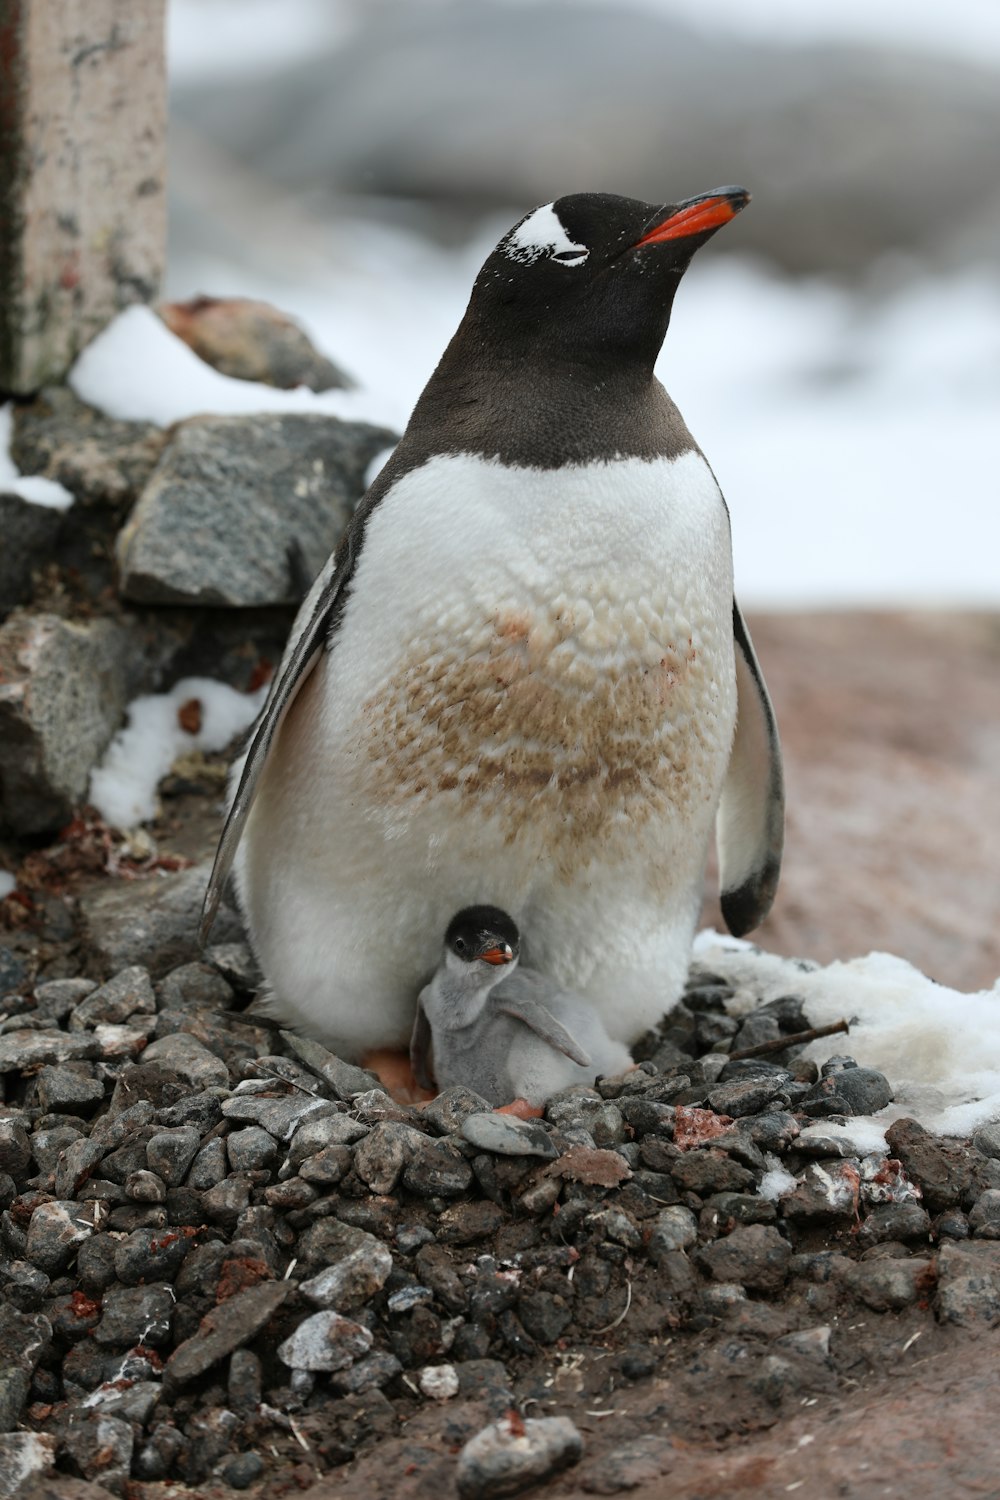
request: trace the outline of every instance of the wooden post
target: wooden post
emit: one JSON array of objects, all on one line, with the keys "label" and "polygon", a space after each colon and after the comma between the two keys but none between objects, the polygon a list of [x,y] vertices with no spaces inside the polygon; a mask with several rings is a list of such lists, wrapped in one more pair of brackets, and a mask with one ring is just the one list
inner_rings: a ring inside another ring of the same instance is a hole
[{"label": "wooden post", "polygon": [[63,377],[78,352],[123,306],[156,298],[165,260],[166,215],[165,194],[166,98],[164,39],[165,0],[0,0],[0,393],[26,394]]}]

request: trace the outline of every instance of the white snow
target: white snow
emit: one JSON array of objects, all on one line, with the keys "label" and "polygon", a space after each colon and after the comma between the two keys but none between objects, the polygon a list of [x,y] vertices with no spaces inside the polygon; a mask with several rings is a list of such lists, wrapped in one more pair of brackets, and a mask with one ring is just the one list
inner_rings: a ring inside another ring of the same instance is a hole
[{"label": "white snow", "polygon": [[151,422],[164,428],[193,415],[269,412],[322,412],[354,418],[378,411],[378,398],[351,391],[314,392],[303,386],[290,391],[226,376],[206,364],[147,307],[135,305],[121,312],[85,349],[70,371],[69,384],[79,398],[109,415],[123,420]]},{"label": "white snow", "polygon": [[[125,830],[157,816],[156,787],[180,755],[197,750],[210,752],[221,750],[253,723],[266,697],[266,686],[253,693],[242,693],[221,682],[200,678],[181,679],[168,693],[140,697],[129,704],[127,725],[114,737],[99,766],[91,774],[89,798],[107,823]],[[178,709],[193,698],[201,704],[201,726],[196,734],[185,730],[179,722]]]},{"label": "white snow", "polygon": [[17,881],[15,875],[11,872],[4,870],[0,870],[0,901],[7,896],[16,888]]},{"label": "white snow", "polygon": [[797,1185],[797,1180],[775,1156],[768,1152],[764,1157],[767,1169],[762,1177],[757,1189],[759,1196],[776,1203],[781,1197],[794,1190]]},{"label": "white snow", "polygon": [[0,493],[13,494],[28,502],[41,506],[66,511],[73,503],[74,497],[70,491],[57,482],[41,476],[21,476],[10,454],[13,416],[11,403],[0,406]]},{"label": "white snow", "polygon": [[534,210],[511,231],[504,243],[504,253],[512,260],[530,264],[544,254],[575,255],[573,260],[564,263],[574,265],[582,264],[590,253],[587,247],[571,240],[554,209],[553,202]]},{"label": "white snow", "polygon": [[843,1135],[864,1153],[885,1148],[884,1129],[895,1119],[909,1115],[937,1134],[965,1136],[984,1122],[1000,1118],[1000,979],[991,990],[965,994],[939,985],[900,958],[879,952],[822,967],[773,955],[708,930],[696,938],[695,957],[702,966],[724,977],[737,992],[727,1006],[732,1015],[744,1014],[756,1004],[790,994],[801,996],[811,1025],[820,1026],[844,1018],[850,1022],[850,1035],[839,1034],[811,1043],[805,1054],[819,1063],[834,1055],[849,1055],[860,1065],[874,1068],[886,1075],[895,1093],[895,1102],[873,1117],[860,1117],[839,1128],[818,1120],[813,1133]]}]

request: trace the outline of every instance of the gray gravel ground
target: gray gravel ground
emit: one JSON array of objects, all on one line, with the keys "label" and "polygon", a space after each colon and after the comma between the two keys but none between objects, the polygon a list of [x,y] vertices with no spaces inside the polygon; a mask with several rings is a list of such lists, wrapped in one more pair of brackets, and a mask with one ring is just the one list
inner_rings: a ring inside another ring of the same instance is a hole
[{"label": "gray gravel ground", "polygon": [[[431,1493],[442,1481],[436,1468],[424,1489],[405,1483],[408,1432],[448,1435],[448,1481],[464,1498],[506,1495],[572,1468],[590,1493],[616,1493],[661,1470],[683,1398],[657,1421],[655,1396],[668,1369],[692,1405],[709,1372],[714,1397],[694,1420],[710,1440],[772,1424],[784,1403],[846,1388],[858,1379],[858,1349],[849,1327],[917,1325],[987,1328],[1000,1322],[1000,1136],[987,1126],[969,1143],[937,1140],[906,1119],[889,1130],[892,1157],[847,1155],[842,1140],[801,1129],[879,1109],[892,1097],[887,1079],[841,1055],[818,1070],[795,1046],[742,1060],[729,1055],[797,1033],[808,1023],[794,994],[731,1019],[723,980],[695,969],[682,1004],[639,1046],[636,1071],[555,1096],[538,1122],[496,1116],[468,1089],[451,1089],[424,1108],[395,1103],[366,1073],[245,1013],[254,963],[237,941],[155,975],[143,965],[28,985],[15,948],[0,949],[0,970],[14,986],[0,1002],[0,1441],[14,1470],[81,1478],[106,1492],[151,1500],[176,1481],[195,1489],[291,1490],[324,1475],[376,1485],[381,1495]],[[617,1387],[641,1395],[639,1422],[594,1433],[595,1417]],[[107,949],[101,934],[80,965]]]}]

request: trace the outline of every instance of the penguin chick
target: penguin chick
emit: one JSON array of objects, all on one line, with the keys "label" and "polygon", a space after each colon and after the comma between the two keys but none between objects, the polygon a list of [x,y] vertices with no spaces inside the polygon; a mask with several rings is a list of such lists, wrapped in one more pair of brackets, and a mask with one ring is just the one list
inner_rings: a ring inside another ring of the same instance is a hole
[{"label": "penguin chick", "polygon": [[626,1046],[609,1038],[597,1013],[582,997],[563,989],[535,970],[519,968],[520,933],[512,917],[494,906],[472,906],[458,912],[447,929],[441,961],[433,977],[420,993],[411,1043],[411,1059],[415,1076],[424,1087],[464,1085],[497,1106],[519,1099],[536,1106],[570,1085],[592,1083],[597,1075],[619,1073],[633,1064]]}]

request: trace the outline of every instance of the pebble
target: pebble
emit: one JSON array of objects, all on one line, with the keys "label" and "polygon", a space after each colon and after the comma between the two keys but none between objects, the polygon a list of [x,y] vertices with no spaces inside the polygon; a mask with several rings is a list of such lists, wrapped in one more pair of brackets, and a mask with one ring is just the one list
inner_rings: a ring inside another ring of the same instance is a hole
[{"label": "pebble", "polygon": [[508,1416],[484,1428],[466,1443],[460,1452],[455,1476],[458,1493],[462,1500],[488,1500],[516,1493],[577,1463],[582,1456],[583,1442],[578,1429],[567,1417],[523,1419],[513,1412]]},{"label": "pebble", "polygon": [[93,1334],[96,1343],[114,1348],[127,1349],[137,1344],[161,1347],[169,1342],[175,1300],[168,1286],[151,1284],[131,1287],[110,1286],[104,1291],[101,1318]]},{"label": "pebble", "polygon": [[224,1181],[228,1170],[228,1158],[225,1138],[217,1137],[206,1142],[200,1149],[194,1159],[188,1173],[188,1184],[196,1190],[205,1190],[216,1187]]},{"label": "pebble", "polygon": [[346,1102],[353,1100],[356,1096],[372,1089],[378,1082],[375,1075],[341,1059],[313,1039],[299,1036],[293,1032],[281,1031],[281,1038],[291,1052],[297,1057],[320,1079],[329,1086],[336,1097]]},{"label": "pebble", "polygon": [[327,1147],[335,1145],[352,1145],[364,1138],[369,1132],[369,1128],[344,1113],[332,1113],[308,1118],[298,1126],[291,1139],[286,1159],[291,1166],[296,1166]]},{"label": "pebble", "polygon": [[444,1401],[452,1399],[459,1392],[459,1378],[454,1366],[450,1364],[427,1366],[420,1370],[417,1378],[419,1388],[424,1395],[435,1401]]},{"label": "pebble", "polygon": [[415,1307],[431,1304],[434,1300],[434,1293],[430,1287],[414,1284],[410,1284],[390,1294],[387,1300],[387,1307],[389,1312],[394,1315],[399,1315],[412,1311]]},{"label": "pebble", "polygon": [[94,981],[82,978],[73,978],[50,981],[39,985],[34,989],[35,1015],[60,1022],[68,1018],[82,1001],[97,988]]},{"label": "pebble", "polygon": [[877,1311],[898,1310],[913,1303],[932,1289],[935,1279],[933,1263],[924,1259],[879,1259],[853,1264],[844,1272],[843,1279],[848,1288],[871,1308]]},{"label": "pebble", "polygon": [[82,1072],[70,1067],[46,1066],[41,1069],[36,1077],[35,1084],[39,1105],[46,1112],[66,1112],[87,1115],[103,1102],[105,1095],[105,1084],[89,1072]]},{"label": "pebble", "polygon": [[805,1220],[856,1215],[860,1194],[860,1168],[855,1159],[810,1162],[797,1179],[796,1189],[780,1197],[781,1210],[789,1219]]},{"label": "pebble", "polygon": [[870,1211],[861,1226],[858,1236],[859,1244],[866,1247],[891,1240],[929,1239],[931,1231],[931,1222],[929,1214],[919,1203],[913,1202],[879,1204]]},{"label": "pebble", "polygon": [[[30,1142],[25,1128],[19,1121],[11,1119],[1,1119],[0,1124],[0,1171],[10,1174],[13,1178],[20,1178],[26,1171],[32,1158],[33,1149],[38,1148],[37,1133],[34,1141]],[[57,1146],[53,1156],[57,1156],[61,1146]],[[76,1138],[75,1131],[72,1138]]]},{"label": "pebble", "polygon": [[515,1117],[491,1112],[470,1115],[461,1123],[460,1132],[463,1138],[479,1149],[502,1155],[539,1157],[545,1160],[553,1160],[560,1154],[548,1131],[537,1120],[521,1120]]},{"label": "pebble", "polygon": [[58,1274],[69,1264],[81,1243],[95,1232],[104,1217],[104,1210],[100,1204],[56,1200],[39,1205],[32,1213],[27,1233],[25,1256],[31,1263],[50,1276]]},{"label": "pebble", "polygon": [[977,1128],[972,1135],[972,1144],[975,1149],[990,1158],[1000,1158],[1000,1121],[992,1121]]},{"label": "pebble", "polygon": [[93,1058],[99,1054],[100,1048],[92,1034],[71,1034],[57,1029],[43,1030],[15,1029],[0,1036],[0,1074],[26,1070],[42,1065],[62,1064],[77,1059]]},{"label": "pebble", "polygon": [[708,1103],[715,1112],[736,1118],[755,1115],[764,1110],[781,1090],[789,1075],[783,1072],[760,1076],[740,1077],[716,1084],[708,1094]]},{"label": "pebble", "polygon": [[671,1205],[664,1208],[657,1214],[647,1247],[650,1258],[657,1265],[667,1253],[685,1250],[697,1242],[698,1225],[693,1211],[681,1205]]},{"label": "pebble", "polygon": [[980,1239],[1000,1239],[1000,1190],[992,1188],[983,1192],[977,1199],[969,1212],[968,1221],[974,1235]]},{"label": "pebble", "polygon": [[332,1310],[315,1313],[303,1320],[292,1335],[279,1345],[277,1352],[279,1359],[294,1369],[313,1371],[342,1371],[372,1348],[373,1336],[370,1330]]},{"label": "pebble", "polygon": [[965,1243],[949,1241],[942,1243],[937,1262],[936,1312],[940,1321],[977,1329],[993,1328],[1000,1324],[1000,1246],[992,1240],[972,1240]]},{"label": "pebble", "polygon": [[0,1431],[0,1500],[11,1500],[23,1493],[25,1487],[33,1475],[48,1473],[54,1466],[57,1447],[57,1437],[46,1433]]},{"label": "pebble", "polygon": [[410,1192],[420,1195],[447,1197],[459,1196],[468,1190],[473,1180],[473,1168],[449,1138],[430,1140],[423,1136],[404,1167],[403,1184]]},{"label": "pebble", "polygon": [[206,1089],[215,1086],[229,1086],[229,1069],[224,1061],[206,1048],[193,1036],[185,1032],[178,1032],[157,1039],[149,1044],[143,1055],[145,1063],[160,1063],[172,1070],[186,1083],[197,1089]]},{"label": "pebble", "polygon": [[259,1454],[251,1450],[237,1455],[226,1462],[221,1471],[221,1478],[231,1489],[242,1490],[249,1488],[263,1473],[264,1464]]},{"label": "pebble", "polygon": [[750,1290],[773,1293],[781,1289],[787,1277],[792,1252],[791,1245],[774,1226],[753,1224],[737,1226],[729,1235],[702,1248],[697,1255],[698,1263],[706,1268],[714,1279],[723,1283],[734,1283]]},{"label": "pebble", "polygon": [[805,1114],[814,1116],[874,1114],[893,1100],[894,1094],[885,1076],[876,1070],[853,1066],[826,1073],[802,1099],[801,1108]]},{"label": "pebble", "polygon": [[125,1195],[133,1201],[148,1203],[162,1203],[166,1201],[167,1193],[166,1183],[154,1173],[141,1169],[129,1174],[124,1185]]},{"label": "pebble", "polygon": [[413,1152],[423,1145],[425,1138],[419,1131],[408,1125],[390,1121],[375,1124],[355,1148],[354,1168],[358,1176],[374,1193],[383,1195],[392,1193],[399,1182],[406,1164]]},{"label": "pebble", "polygon": [[149,1138],[145,1146],[146,1167],[160,1177],[168,1187],[179,1185],[184,1179],[201,1145],[201,1135],[195,1127],[183,1127],[156,1133]]},{"label": "pebble", "polygon": [[290,1141],[297,1128],[306,1117],[326,1107],[325,1102],[300,1093],[281,1096],[247,1094],[236,1094],[222,1104],[223,1117],[234,1122],[247,1122],[261,1127],[277,1140],[284,1142]]},{"label": "pebble", "polygon": [[318,1307],[346,1310],[362,1306],[383,1287],[393,1269],[393,1258],[388,1249],[371,1235],[347,1225],[340,1225],[342,1256],[315,1276],[303,1281],[300,1286],[300,1293]]},{"label": "pebble", "polygon": [[294,1289],[292,1281],[262,1283],[240,1292],[221,1303],[204,1317],[195,1333],[176,1348],[167,1362],[166,1375],[176,1384],[185,1384],[201,1375],[221,1359],[249,1342],[269,1320]]},{"label": "pebble", "polygon": [[93,990],[68,1013],[69,1031],[81,1031],[100,1023],[122,1024],[136,1014],[149,1015],[155,1014],[156,1003],[151,979],[146,968],[136,965],[122,970],[105,984]]},{"label": "pebble", "polygon": [[257,1125],[231,1132],[226,1140],[226,1149],[230,1166],[236,1172],[270,1169],[278,1157],[278,1143],[268,1131]]},{"label": "pebble", "polygon": [[318,1187],[329,1187],[338,1184],[349,1172],[353,1164],[353,1157],[349,1147],[343,1146],[329,1146],[300,1164],[299,1171],[300,1177],[310,1184],[314,1184]]},{"label": "pebble", "polygon": [[132,1286],[151,1281],[172,1282],[190,1249],[191,1241],[186,1235],[170,1230],[138,1228],[117,1243],[114,1256],[115,1275],[123,1286]]}]

